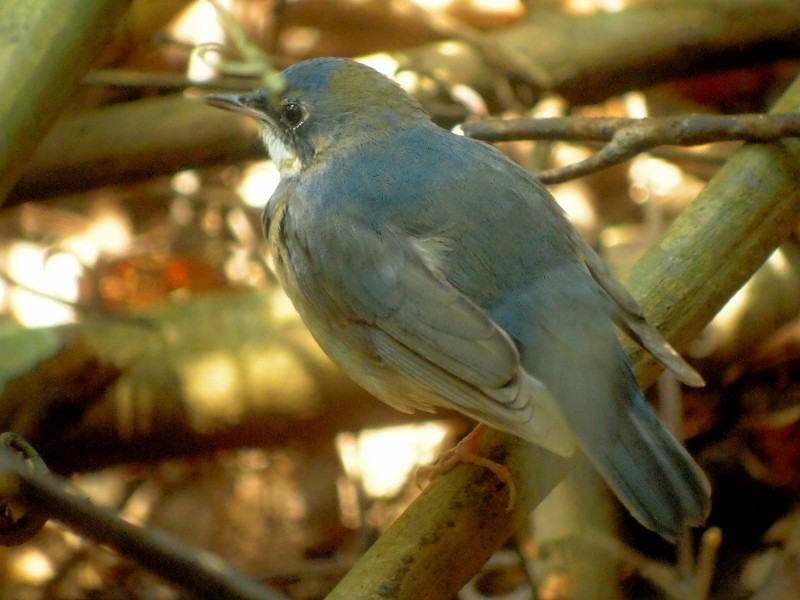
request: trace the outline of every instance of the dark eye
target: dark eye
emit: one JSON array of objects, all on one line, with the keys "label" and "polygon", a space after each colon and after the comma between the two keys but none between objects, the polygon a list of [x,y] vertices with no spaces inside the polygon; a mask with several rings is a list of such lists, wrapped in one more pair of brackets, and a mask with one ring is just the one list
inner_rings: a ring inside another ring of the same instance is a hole
[{"label": "dark eye", "polygon": [[285,121],[293,128],[302,123],[305,118],[306,114],[305,110],[300,103],[292,101],[286,101],[281,108],[281,114]]}]

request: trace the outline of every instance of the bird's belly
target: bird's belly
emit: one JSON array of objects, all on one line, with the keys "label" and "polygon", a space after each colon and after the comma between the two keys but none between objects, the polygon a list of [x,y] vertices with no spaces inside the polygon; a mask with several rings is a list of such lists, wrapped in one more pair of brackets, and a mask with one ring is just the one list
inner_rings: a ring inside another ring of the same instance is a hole
[{"label": "bird's belly", "polygon": [[383,361],[375,350],[373,340],[374,326],[358,319],[342,310],[338,304],[320,294],[304,253],[296,248],[289,248],[285,244],[271,244],[278,279],[307,328],[324,352],[354,381],[378,399],[403,412],[418,410],[430,411],[433,406],[442,404],[433,393],[423,388]]},{"label": "bird's belly", "polygon": [[431,404],[437,404],[431,394],[400,374],[392,367],[384,363],[373,350],[372,325],[347,320],[344,315],[334,314],[328,310],[319,310],[316,304],[310,304],[288,285],[284,287],[306,326],[323,351],[354,381],[378,399],[403,412],[411,412],[416,409],[430,410]]}]

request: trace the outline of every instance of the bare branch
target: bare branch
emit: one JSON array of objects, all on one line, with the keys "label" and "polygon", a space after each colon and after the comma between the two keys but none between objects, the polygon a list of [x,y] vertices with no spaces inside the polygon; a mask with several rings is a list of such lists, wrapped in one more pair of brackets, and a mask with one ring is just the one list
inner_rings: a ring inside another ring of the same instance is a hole
[{"label": "bare branch", "polygon": [[735,115],[686,115],[670,117],[636,119],[603,117],[569,117],[533,119],[493,120],[464,124],[465,135],[490,142],[522,140],[603,141],[609,142],[600,150],[585,160],[560,168],[541,172],[536,175],[543,183],[552,184],[587,175],[631,159],[638,154],[663,145],[691,146],[715,142],[738,140],[763,143],[777,141],[783,137],[800,137],[800,116],[789,114],[774,115],[754,114]]},{"label": "bare branch", "polygon": [[219,558],[206,551],[199,551],[183,544],[165,533],[132,525],[112,511],[95,507],[84,499],[67,490],[67,483],[59,480],[41,468],[34,470],[7,451],[0,451],[0,492],[5,500],[14,497],[39,516],[45,515],[62,523],[75,532],[97,543],[108,545],[116,551],[169,581],[201,597],[235,600],[288,600],[285,596],[277,593],[233,570]]}]

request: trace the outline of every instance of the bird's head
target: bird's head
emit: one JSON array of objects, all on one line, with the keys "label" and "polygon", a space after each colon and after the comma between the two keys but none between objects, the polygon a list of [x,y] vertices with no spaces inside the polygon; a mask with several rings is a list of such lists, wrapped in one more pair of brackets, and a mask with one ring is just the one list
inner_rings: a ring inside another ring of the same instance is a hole
[{"label": "bird's head", "polygon": [[382,134],[406,127],[429,119],[418,103],[397,84],[371,68],[351,60],[342,58],[319,58],[298,63],[281,74],[283,86],[279,93],[267,88],[250,93],[206,96],[205,101],[214,106],[242,113],[255,118],[260,124],[264,140],[271,157],[283,175],[295,174],[309,167],[315,159],[338,152],[345,152],[366,140],[379,138]]}]

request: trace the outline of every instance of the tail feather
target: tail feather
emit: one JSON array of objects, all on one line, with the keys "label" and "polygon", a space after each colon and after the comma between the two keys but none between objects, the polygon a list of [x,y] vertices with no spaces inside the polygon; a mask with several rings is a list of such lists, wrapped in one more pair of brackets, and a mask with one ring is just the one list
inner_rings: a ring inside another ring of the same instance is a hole
[{"label": "tail feather", "polygon": [[710,508],[710,486],[704,474],[681,444],[662,425],[641,392],[628,365],[624,361],[624,389],[610,397],[601,398],[584,395],[584,406],[578,410],[570,410],[570,403],[563,404],[567,421],[571,424],[581,448],[622,503],[640,523],[658,533],[667,540],[674,541],[685,525],[701,525],[705,520]]},{"label": "tail feather", "polygon": [[[705,520],[710,504],[710,487],[703,473],[680,443],[664,428],[643,396],[618,339],[603,296],[596,283],[579,266],[550,272],[516,295],[509,294],[493,310],[492,316],[517,341],[525,371],[546,385],[581,448],[622,502],[640,522],[668,539],[674,540],[684,525],[700,524]],[[512,431],[533,443],[539,443],[534,427],[526,431]]]},{"label": "tail feather", "polygon": [[598,445],[591,437],[584,441],[584,449],[591,460],[621,501],[640,522],[670,540],[674,540],[684,525],[698,525],[705,521],[710,507],[710,486],[704,474],[681,444],[664,428],[642,395],[631,374],[632,385],[628,386],[627,401],[615,421],[610,445]]}]

